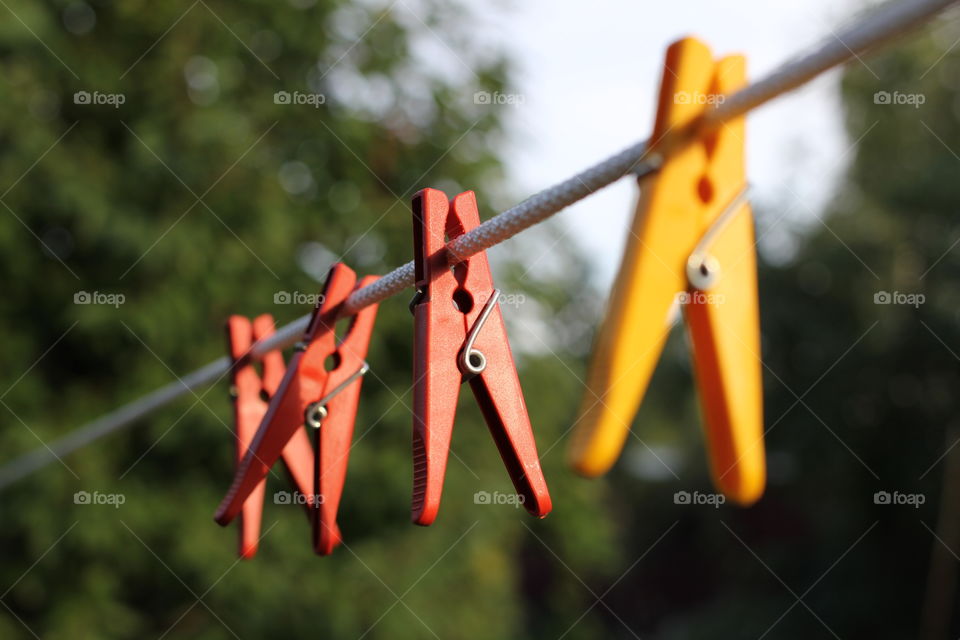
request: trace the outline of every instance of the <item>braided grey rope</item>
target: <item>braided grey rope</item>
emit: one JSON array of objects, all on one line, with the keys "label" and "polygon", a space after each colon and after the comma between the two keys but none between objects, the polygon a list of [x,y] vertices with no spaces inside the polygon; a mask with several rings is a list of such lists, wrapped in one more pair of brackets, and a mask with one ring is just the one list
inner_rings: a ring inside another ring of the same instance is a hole
[{"label": "braided grey rope", "polygon": [[774,98],[797,88],[830,69],[853,59],[892,40],[898,36],[927,22],[953,4],[956,0],[893,0],[872,13],[855,22],[839,33],[833,33],[818,46],[806,53],[784,63],[764,78],[731,95],[705,118],[710,124],[717,124],[738,117]]},{"label": "braided grey rope", "polygon": [[[448,245],[448,255],[451,263],[461,261],[496,245],[619,179],[636,167],[646,148],[646,142],[640,142],[564,181],[533,196],[485,222]],[[354,313],[366,306],[379,302],[400,292],[414,284],[414,262],[409,262],[389,273],[377,281],[353,293],[347,300],[345,313]]]},{"label": "braided grey rope", "polygon": [[[927,21],[959,0],[900,0],[883,6],[873,14],[830,38],[810,53],[786,63],[765,78],[733,94],[704,117],[705,125],[712,126],[728,121],[802,85],[826,70],[850,60]],[[657,157],[644,158],[647,146],[645,141],[634,144],[613,156],[493,217],[448,245],[448,259],[452,263],[484,251],[551,216],[628,174],[642,174],[657,169]],[[227,358],[221,358],[181,378],[84,425],[53,443],[17,458],[0,469],[0,489],[5,487],[34,471],[78,449],[110,433],[125,427],[181,396],[220,379],[229,371],[230,363]],[[395,269],[370,285],[353,293],[347,301],[344,311],[351,313],[399,293],[414,284],[414,266],[411,262]],[[257,344],[252,351],[254,358],[273,350],[289,347],[302,337],[310,317],[304,316],[281,328],[269,339]]]}]

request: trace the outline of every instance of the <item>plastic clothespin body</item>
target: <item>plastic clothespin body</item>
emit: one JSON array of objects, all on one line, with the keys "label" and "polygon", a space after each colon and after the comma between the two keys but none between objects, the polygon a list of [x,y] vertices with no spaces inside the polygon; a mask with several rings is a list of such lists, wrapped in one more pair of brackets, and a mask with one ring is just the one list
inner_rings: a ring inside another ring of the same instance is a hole
[{"label": "plastic clothespin body", "polygon": [[468,381],[516,489],[529,513],[543,518],[551,509],[551,502],[540,465],[538,453],[499,306],[487,258],[482,251],[451,268],[447,265],[446,238],[453,240],[480,224],[474,192],[464,192],[449,202],[444,192],[426,188],[413,198],[414,245],[417,296],[412,307],[415,316],[413,440],[414,472],[412,519],[417,525],[430,525],[435,519],[439,508],[460,386]]},{"label": "plastic clothespin body", "polygon": [[331,367],[326,377],[321,399],[327,399],[323,404],[323,418],[317,421],[314,433],[316,448],[316,463],[314,467],[314,484],[317,501],[312,509],[313,541],[315,551],[322,555],[330,554],[341,539],[336,518],[344,487],[363,377],[367,370],[366,357],[378,307],[374,305],[366,307],[349,320],[350,324],[342,340],[336,345],[335,324],[345,301],[354,290],[368,285],[377,280],[377,276],[367,276],[357,284],[354,272],[341,263],[331,269],[324,292],[324,298],[320,312],[315,316],[314,339],[322,344],[317,355],[328,354],[321,363]]},{"label": "plastic clothespin body", "polygon": [[[315,309],[302,341],[290,359],[286,372],[238,469],[231,486],[216,513],[215,521],[226,525],[236,516],[247,497],[264,478],[292,438],[309,440],[304,427],[308,420],[315,420],[319,449],[311,459],[307,471],[307,490],[303,491],[314,527],[314,545],[318,553],[328,554],[341,539],[335,516],[342,492],[362,377],[357,373],[366,370],[364,361],[377,309],[376,305],[367,307],[355,315],[341,345],[336,344],[335,326],[343,311],[343,303],[355,287],[356,275],[345,264],[337,263],[332,266],[322,294],[322,301]],[[377,278],[372,276],[361,281],[361,286],[368,284]]]},{"label": "plastic clothespin body", "polygon": [[[712,471],[716,486],[733,501],[747,505],[760,497],[765,483],[759,319],[753,222],[749,204],[740,201],[745,188],[743,117],[701,135],[691,143],[667,150],[660,171],[640,181],[641,194],[627,247],[596,344],[581,412],[569,454],[574,468],[585,475],[599,475],[609,470],[621,451],[671,327],[671,309],[679,302],[684,308],[693,350],[694,369],[707,433]],[[744,58],[735,55],[715,61],[707,45],[688,37],[668,48],[656,122],[651,139],[655,145],[672,131],[688,129],[723,95],[734,91],[746,83]]]},{"label": "plastic clothespin body", "polygon": [[[237,465],[241,463],[268,408],[267,400],[275,394],[284,374],[283,358],[279,351],[273,351],[264,355],[262,362],[262,377],[258,375],[249,357],[254,342],[266,339],[274,333],[274,321],[271,315],[261,315],[252,322],[246,317],[235,315],[228,318],[227,331],[229,353],[234,365],[231,371],[235,425]],[[239,528],[239,556],[251,559],[256,553],[260,536],[265,487],[265,480],[261,480],[243,503]],[[312,481],[313,452],[306,434],[302,432],[301,437],[293,437],[283,449],[281,456],[299,491],[309,491]]]}]

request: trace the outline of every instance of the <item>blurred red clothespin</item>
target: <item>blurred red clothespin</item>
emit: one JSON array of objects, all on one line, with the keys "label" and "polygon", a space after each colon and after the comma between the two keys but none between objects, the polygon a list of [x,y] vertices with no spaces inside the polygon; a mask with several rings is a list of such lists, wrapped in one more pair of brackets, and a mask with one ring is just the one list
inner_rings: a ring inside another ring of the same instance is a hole
[{"label": "blurred red clothespin", "polygon": [[318,554],[329,554],[342,538],[336,523],[336,515],[344,484],[362,377],[369,368],[365,359],[378,305],[368,306],[352,317],[348,331],[340,343],[336,342],[335,325],[341,317],[345,300],[351,292],[376,280],[377,276],[367,276],[355,288],[356,274],[344,264],[338,263],[331,267],[320,302],[315,309],[302,341],[291,358],[286,373],[236,474],[232,485],[214,517],[219,524],[227,524],[236,516],[245,500],[261,481],[290,439],[304,433],[304,424],[314,429],[317,446],[313,469],[313,489],[307,500],[313,525],[313,544]]},{"label": "blurred red clothespin", "polygon": [[[226,325],[229,351],[233,366],[231,370],[232,384],[231,393],[234,404],[237,465],[241,463],[268,408],[267,400],[273,397],[284,374],[283,360],[280,351],[272,351],[264,355],[262,362],[262,377],[258,375],[249,357],[254,342],[263,340],[274,334],[274,321],[271,315],[261,315],[252,322],[244,316],[232,315]],[[259,540],[266,481],[264,477],[253,489],[248,498],[243,502],[239,531],[239,555],[243,558],[252,558],[256,553]],[[309,492],[312,482],[313,452],[305,432],[301,431],[290,439],[282,451],[281,456],[294,482],[301,493]]]},{"label": "blurred red clothespin", "polygon": [[468,381],[523,504],[528,511],[539,518],[548,514],[552,506],[498,303],[499,291],[494,287],[486,256],[482,251],[451,268],[448,264],[445,236],[452,241],[480,224],[474,192],[464,192],[449,202],[444,192],[427,188],[413,197],[414,247],[417,295],[410,304],[415,317],[414,406],[413,452],[414,456],[413,522],[427,526],[435,520],[439,507],[461,383]]}]

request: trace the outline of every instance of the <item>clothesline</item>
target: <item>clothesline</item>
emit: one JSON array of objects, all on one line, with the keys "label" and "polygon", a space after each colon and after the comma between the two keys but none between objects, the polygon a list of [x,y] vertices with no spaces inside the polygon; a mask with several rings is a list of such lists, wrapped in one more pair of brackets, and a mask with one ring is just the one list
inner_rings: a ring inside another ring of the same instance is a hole
[{"label": "clothesline", "polygon": [[[504,241],[627,175],[642,175],[657,170],[662,152],[682,145],[703,131],[744,115],[753,109],[808,82],[829,69],[849,61],[926,22],[960,0],[902,0],[889,4],[831,37],[812,50],[785,63],[762,79],[728,96],[693,126],[673,131],[663,139],[656,141],[656,152],[648,152],[648,141],[638,142],[572,177],[544,190],[490,219],[447,246],[448,263],[454,264]],[[0,490],[44,466],[136,421],[182,396],[219,379],[230,370],[231,361],[223,357],[80,427],[58,440],[19,457],[0,468]],[[344,313],[353,313],[401,292],[414,284],[414,265],[410,262],[395,269],[370,285],[354,292],[346,301]],[[271,338],[253,346],[252,357],[259,358],[271,351],[291,346],[301,338],[307,326],[308,314],[278,329]]]}]

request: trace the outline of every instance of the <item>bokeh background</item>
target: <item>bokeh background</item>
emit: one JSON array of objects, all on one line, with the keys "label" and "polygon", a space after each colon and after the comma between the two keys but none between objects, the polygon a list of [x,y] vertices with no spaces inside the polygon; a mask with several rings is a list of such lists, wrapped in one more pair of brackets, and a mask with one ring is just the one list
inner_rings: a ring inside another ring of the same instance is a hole
[{"label": "bokeh background", "polygon": [[[835,106],[846,132],[842,175],[800,168],[796,180],[832,184],[825,205],[803,221],[789,215],[807,196],[769,182],[757,207],[770,479],[766,496],[752,509],[676,504],[677,491],[712,493],[684,333],[674,331],[619,466],[603,480],[577,479],[564,466],[565,437],[575,417],[593,331],[603,311],[602,265],[564,220],[553,220],[490,252],[498,282],[513,302],[504,309],[556,509],[539,522],[511,505],[476,504],[476,491],[511,493],[511,485],[470,393],[463,393],[440,519],[429,529],[409,525],[412,323],[403,296],[381,304],[340,516],[346,543],[327,559],[312,555],[307,525],[296,507],[266,501],[260,553],[252,562],[235,559],[235,531],[215,526],[211,516],[231,478],[233,451],[226,380],[182,399],[134,426],[54,463],[0,492],[0,638],[595,638],[951,638],[960,633],[955,585],[960,543],[960,311],[957,210],[960,199],[960,29],[954,15],[847,69],[840,80]],[[484,218],[529,195],[505,167],[505,151],[522,139],[510,126],[521,107],[477,104],[476,91],[523,95],[511,48],[479,27],[466,3],[426,0],[385,3],[330,0],[151,2],[4,0],[0,9],[0,255],[4,289],[0,299],[0,464],[53,441],[85,422],[224,354],[223,322],[230,313],[271,313],[283,324],[309,311],[277,294],[314,294],[330,262],[342,258],[360,273],[382,273],[411,258],[410,196],[421,187],[477,191]],[[626,214],[587,204],[592,226],[623,235]],[[323,105],[275,103],[277,91],[324,95]],[[877,103],[879,91],[924,96],[922,105]],[[74,503],[79,491],[122,497],[123,505]],[[76,304],[81,292],[112,297],[123,304]],[[279,472],[267,494],[288,488]],[[654,86],[646,86],[644,109],[652,109]],[[74,100],[83,91],[116,98]],[[603,65],[603,49],[583,50]]]}]

